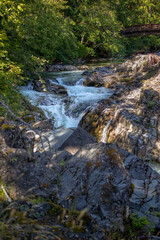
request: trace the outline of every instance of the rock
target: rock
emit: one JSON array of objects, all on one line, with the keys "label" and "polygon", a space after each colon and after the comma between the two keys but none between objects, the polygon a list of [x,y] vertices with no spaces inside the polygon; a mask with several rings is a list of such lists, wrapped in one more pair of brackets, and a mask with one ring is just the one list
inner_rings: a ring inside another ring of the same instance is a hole
[{"label": "rock", "polygon": [[56,94],[60,94],[67,95],[67,89],[66,91],[65,87],[55,83],[54,82],[47,79],[43,80],[41,79],[37,79],[39,80],[35,80],[33,81],[34,85],[33,89],[39,92],[48,92],[46,91]]},{"label": "rock", "polygon": [[87,76],[92,75],[90,74],[94,72],[91,70],[87,70],[83,72],[82,75],[86,75]]},{"label": "rock", "polygon": [[105,74],[110,72],[109,69],[109,67],[105,66],[103,67],[99,67],[95,68],[95,71],[97,71]]},{"label": "rock", "polygon": [[106,132],[106,142],[115,143],[119,147],[124,149],[136,155],[140,158],[151,161],[156,161],[160,162],[160,143],[159,139],[160,129],[160,116],[159,112],[160,104],[160,95],[157,91],[150,89],[139,88],[132,91],[125,96],[117,103],[112,100],[108,101],[106,105],[104,103],[98,104],[96,108],[94,109],[91,108],[82,119],[79,125],[87,131],[99,141],[100,141],[105,128],[110,120],[110,123]]},{"label": "rock", "polygon": [[158,228],[159,230],[160,222],[160,216],[156,213],[160,212],[160,175],[154,171],[141,159],[139,159],[132,155],[125,152],[124,154],[126,157],[124,163],[125,169],[127,170],[131,177],[132,185],[133,192],[129,200],[129,204],[131,211],[140,217],[146,217],[149,223],[152,228]]},{"label": "rock", "polygon": [[1,133],[0,134],[0,166],[1,172],[0,176],[2,177],[5,173],[7,177],[7,173],[8,174],[5,168],[5,165],[9,163],[11,165],[19,161],[21,162],[21,160],[25,161],[32,160],[32,149],[30,152],[25,149],[16,147],[17,148],[10,147],[7,145]]},{"label": "rock", "polygon": [[35,90],[39,92],[46,92],[47,91],[46,86],[46,84],[45,80],[41,79],[34,79],[33,82],[33,90]]},{"label": "rock", "polygon": [[53,130],[54,129],[52,120],[50,119],[45,119],[47,120],[37,121],[32,125],[32,127],[33,129],[38,130],[43,130],[41,131],[48,130]]},{"label": "rock", "polygon": [[77,70],[77,67],[72,65],[62,65],[56,64],[58,65],[52,65],[48,67],[48,71],[51,72],[66,71],[73,71]]},{"label": "rock", "polygon": [[133,154],[135,154],[139,157],[145,160],[149,160],[151,161],[155,160],[160,162],[160,158],[159,153],[160,151],[159,132],[158,128],[160,119],[159,110],[160,105],[159,98],[159,93],[150,89],[145,89],[141,89],[132,91],[125,99],[123,103],[119,105],[117,109],[114,114],[114,116],[109,128],[107,135],[107,142],[114,142],[118,146],[125,149]]},{"label": "rock", "polygon": [[74,131],[74,129],[64,128],[62,127],[54,130],[46,131],[42,132],[41,137],[42,135],[42,141],[39,139],[35,144],[34,148],[34,152],[47,152],[51,155],[52,155],[54,151],[59,149],[62,145],[71,135]]},{"label": "rock", "polygon": [[[60,151],[56,151],[52,154],[47,155],[45,152],[36,152],[35,157],[35,161],[30,162],[26,161],[26,150],[22,149],[16,149],[19,157],[14,161],[9,160],[7,154],[12,149],[6,146],[4,139],[0,137],[0,175],[2,180],[9,186],[14,183],[14,189],[11,190],[7,188],[10,197],[18,197],[22,199],[27,196],[33,195],[45,198],[49,198],[53,201],[56,199],[61,204],[69,209],[74,205],[75,209],[80,210],[88,209],[88,214],[99,227],[109,231],[113,226],[115,230],[124,231],[124,222],[132,211],[140,216],[144,216],[152,220],[156,228],[160,224],[158,215],[154,212],[160,212],[160,175],[151,169],[144,161],[112,144],[93,143],[82,146],[80,150],[73,156],[68,152],[64,150]],[[80,129],[76,132],[70,129],[62,134],[62,128],[59,131],[59,138],[55,144],[62,146],[63,135],[67,141],[72,135],[71,143],[74,143],[74,137],[79,134],[84,136]],[[81,142],[81,136],[79,141]]]},{"label": "rock", "polygon": [[119,149],[114,145],[98,143],[96,144],[90,144],[81,148],[79,152],[71,158],[65,167],[61,179],[61,185],[59,195],[59,203],[68,208],[70,208],[74,204],[75,208],[79,210],[88,209],[88,213],[95,219],[97,220],[99,225],[106,227],[114,227],[114,229],[119,229],[123,230],[123,222],[129,213],[133,212],[142,217],[145,216],[155,227],[159,227],[160,222],[160,218],[157,214],[160,210],[160,175],[154,171],[143,161],[123,150]]},{"label": "rock", "polygon": [[[150,74],[145,72],[148,80],[140,80],[140,78],[132,77],[124,78],[117,74],[122,72],[121,71],[113,76],[107,76],[105,83],[107,87],[111,87],[115,90],[112,96],[112,99],[98,104],[96,108],[91,108],[83,117],[79,125],[100,141],[106,127],[109,122],[110,122],[109,126],[106,132],[106,142],[114,143],[121,148],[123,148],[132,153],[145,160],[160,162],[160,154],[159,156],[160,148],[159,134],[160,130],[160,116],[159,112],[160,104],[160,70],[158,66],[158,61],[157,57],[148,55],[139,56],[130,61],[131,66],[136,64],[140,64],[140,59],[142,59],[142,66],[145,60],[149,66],[154,64],[155,68],[150,77]],[[137,71],[146,71],[144,65],[142,68],[138,65]],[[128,61],[123,64],[130,69],[131,68],[127,65]]]},{"label": "rock", "polygon": [[8,149],[8,147],[12,148],[11,152],[16,152],[16,150],[13,151],[13,148],[18,149],[24,149],[29,153],[26,155],[30,155],[30,158],[34,157],[33,156],[34,138],[34,134],[32,133],[27,133],[26,129],[22,130],[17,126],[11,125],[10,126],[7,122],[2,125],[1,126],[0,133],[3,138],[5,142],[6,146],[5,148]]},{"label": "rock", "polygon": [[117,81],[117,77],[110,75],[113,74],[113,70],[111,70],[107,67],[99,67],[94,70],[96,71],[86,71],[82,74],[85,75],[87,75],[87,77],[84,81],[83,84],[86,86],[103,87],[112,87]]},{"label": "rock", "polygon": [[105,85],[105,81],[103,79],[103,74],[100,72],[94,72],[92,73],[85,79],[83,83],[85,85],[83,86],[88,86],[101,87]]},{"label": "rock", "polygon": [[79,128],[75,128],[74,132],[70,135],[68,139],[63,143],[59,149],[59,150],[64,149],[74,155],[76,152],[80,150],[81,146],[83,146],[90,143],[95,143],[96,141],[96,139],[94,138],[88,133],[84,130],[82,128],[78,127]]},{"label": "rock", "polygon": [[123,230],[123,222],[127,216],[129,199],[131,192],[131,183],[130,178],[123,165],[123,158],[119,153],[116,148],[106,145],[97,143],[95,144],[90,144],[81,148],[79,152],[71,158],[65,167],[63,173],[61,177],[61,185],[59,195],[59,203],[68,208],[70,208],[74,205],[76,209],[81,211],[86,208],[88,209],[88,213],[96,220],[99,225],[103,226],[107,230],[112,227],[115,229]]},{"label": "rock", "polygon": [[90,68],[86,65],[80,65],[76,67],[78,68],[76,69],[81,70],[88,70]]},{"label": "rock", "polygon": [[154,54],[147,54],[141,55],[143,54],[139,54],[134,57],[135,58],[130,59],[117,67],[117,72],[122,73],[129,76],[134,75],[143,75],[148,71],[156,67],[160,64],[160,57],[158,55]]},{"label": "rock", "polygon": [[[42,143],[39,138],[39,141],[35,143],[35,147],[34,152],[41,151],[41,152],[45,151],[51,154],[56,150],[65,150],[73,154],[74,154],[79,150],[81,146],[83,146],[87,144],[96,142],[96,140],[89,134],[84,130],[80,128],[64,128],[62,127],[51,131],[45,132],[42,135],[43,146],[42,147]],[[49,140],[50,146],[49,145],[47,139]],[[44,150],[43,148],[44,146]]]},{"label": "rock", "polygon": [[67,91],[64,86],[63,86],[56,84],[51,83],[50,86],[47,87],[48,91],[53,93],[56,94],[60,94],[67,95]]},{"label": "rock", "polygon": [[112,117],[114,113],[115,107],[113,103],[112,107],[106,106],[106,102],[108,103],[108,101],[103,102],[98,103],[95,108],[93,108],[91,107],[85,115],[84,115],[79,124],[79,126],[86,130],[88,132],[99,141],[101,140],[103,130],[108,123]]}]

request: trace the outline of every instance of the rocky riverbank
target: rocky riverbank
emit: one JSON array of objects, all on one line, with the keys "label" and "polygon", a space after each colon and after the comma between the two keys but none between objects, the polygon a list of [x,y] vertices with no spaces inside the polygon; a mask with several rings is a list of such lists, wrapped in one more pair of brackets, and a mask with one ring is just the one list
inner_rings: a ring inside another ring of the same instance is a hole
[{"label": "rocky riverbank", "polygon": [[[109,120],[110,120],[110,125],[109,125],[105,135],[105,142],[114,143],[118,146],[138,156],[139,157],[149,161],[154,160],[160,162],[160,144],[159,140],[160,136],[160,117],[159,113],[160,101],[160,57],[156,55],[139,55],[116,68],[115,73],[102,75],[101,72],[93,72],[86,79],[85,84],[89,84],[93,82],[96,84],[101,84],[110,88],[114,89],[114,94],[108,101],[100,103],[99,104],[96,109],[90,109],[81,121],[80,125],[100,141],[103,131]],[[98,75],[102,77],[100,82],[98,78],[94,77]]]},{"label": "rocky riverbank", "polygon": [[[159,161],[159,145],[160,123],[159,108],[160,58],[155,55],[140,55],[115,68],[109,66],[95,69],[91,72],[85,72],[86,76],[85,85],[100,87],[111,87],[115,92],[110,99],[101,101],[94,108],[90,108],[81,121],[78,128],[63,128],[54,129],[50,120],[29,121],[30,125],[23,126],[22,122],[18,125],[15,121],[9,122],[3,117],[0,122],[0,174],[1,178],[0,225],[1,239],[8,239],[12,236],[16,239],[84,239],[103,240],[126,239],[157,239],[160,229],[160,175],[149,167],[146,161],[154,160]],[[36,82],[37,86],[42,90],[41,85]]]}]

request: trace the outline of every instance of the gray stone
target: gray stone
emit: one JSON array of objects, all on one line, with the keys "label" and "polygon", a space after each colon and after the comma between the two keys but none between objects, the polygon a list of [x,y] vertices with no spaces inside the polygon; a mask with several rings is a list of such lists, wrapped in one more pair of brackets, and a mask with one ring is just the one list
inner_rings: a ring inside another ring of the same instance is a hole
[{"label": "gray stone", "polygon": [[125,218],[125,214],[129,199],[131,188],[131,183],[128,174],[124,168],[122,160],[117,150],[114,146],[110,146],[100,143],[95,144],[90,144],[81,148],[79,152],[71,158],[67,165],[65,166],[63,174],[61,178],[61,185],[59,195],[59,203],[63,205],[68,208],[72,207],[74,205],[76,209],[81,210],[87,208],[89,213],[97,220],[99,224],[103,222],[108,226],[113,226],[117,229],[123,230],[123,221]]},{"label": "gray stone", "polygon": [[95,143],[96,141],[97,140],[84,130],[82,128],[78,127],[79,128],[75,128],[74,131],[69,137],[61,146],[61,147],[58,148],[59,150],[64,149],[69,152],[73,154],[73,155],[78,151],[80,150],[81,146],[83,146],[90,143]]}]

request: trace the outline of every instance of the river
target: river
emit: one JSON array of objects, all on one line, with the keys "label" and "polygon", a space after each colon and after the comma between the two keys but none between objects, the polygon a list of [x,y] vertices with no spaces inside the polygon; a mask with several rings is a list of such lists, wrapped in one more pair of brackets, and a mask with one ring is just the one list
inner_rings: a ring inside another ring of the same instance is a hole
[{"label": "river", "polygon": [[77,127],[80,121],[84,115],[91,106],[95,107],[98,101],[109,98],[112,94],[112,90],[102,87],[98,88],[94,87],[89,87],[83,86],[83,80],[87,77],[83,75],[83,71],[69,71],[67,72],[55,72],[47,74],[47,78],[52,82],[53,82],[55,78],[59,85],[63,86],[67,89],[68,96],[54,94],[49,92],[40,92],[34,91],[32,83],[25,87],[22,87],[21,91],[24,96],[34,105],[42,109],[44,112],[47,118],[53,119],[53,123],[55,128],[59,128],[59,127],[63,126],[67,128],[73,127]]}]

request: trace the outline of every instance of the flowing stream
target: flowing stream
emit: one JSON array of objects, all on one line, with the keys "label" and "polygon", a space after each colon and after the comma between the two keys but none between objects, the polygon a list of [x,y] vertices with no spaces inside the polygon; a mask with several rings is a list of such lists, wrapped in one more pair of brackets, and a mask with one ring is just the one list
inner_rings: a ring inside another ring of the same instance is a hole
[{"label": "flowing stream", "polygon": [[[52,83],[56,78],[57,84],[64,86],[67,90],[68,96],[54,94],[47,92],[38,92],[33,90],[33,85],[31,82],[27,87],[22,87],[21,91],[24,96],[34,105],[35,105],[43,110],[47,118],[53,119],[53,123],[55,128],[59,128],[59,127],[63,126],[67,128],[72,127],[77,127],[81,119],[86,112],[90,107],[94,107],[98,101],[109,98],[112,94],[112,90],[102,87],[98,88],[94,87],[87,87],[83,86],[83,80],[87,77],[82,75],[83,71],[67,71],[69,72],[51,73],[47,73],[47,77]],[[103,131],[101,140],[99,141],[106,143],[106,134],[112,118],[107,124]],[[160,164],[153,162],[149,162],[150,167],[154,170],[160,173]]]},{"label": "flowing stream", "polygon": [[24,96],[34,105],[35,105],[43,110],[47,118],[52,118],[55,127],[57,128],[63,126],[67,128],[72,127],[77,127],[81,119],[86,112],[90,107],[95,105],[100,100],[109,98],[112,94],[112,90],[102,87],[98,88],[94,87],[87,87],[83,86],[83,80],[87,77],[82,75],[83,71],[67,71],[69,72],[51,73],[47,73],[47,77],[51,82],[58,81],[57,85],[58,84],[65,87],[67,91],[68,96],[54,94],[47,92],[38,92],[33,90],[32,84],[30,84],[26,87],[22,87],[21,91]]}]

